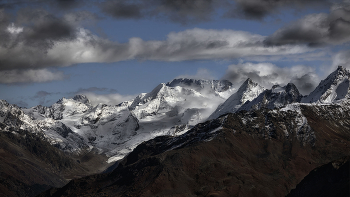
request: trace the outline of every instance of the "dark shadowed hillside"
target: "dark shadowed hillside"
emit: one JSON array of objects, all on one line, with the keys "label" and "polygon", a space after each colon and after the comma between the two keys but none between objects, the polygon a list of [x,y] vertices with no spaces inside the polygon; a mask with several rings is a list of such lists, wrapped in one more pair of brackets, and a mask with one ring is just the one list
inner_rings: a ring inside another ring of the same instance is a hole
[{"label": "dark shadowed hillside", "polygon": [[350,162],[350,157],[345,157],[324,165],[313,170],[297,185],[296,189],[293,189],[287,197],[300,197],[304,196],[313,197],[346,197],[350,196],[350,165],[349,160]]},{"label": "dark shadowed hillside", "polygon": [[17,133],[5,132],[0,132],[0,196],[34,196],[52,187],[57,187],[64,186],[68,181],[67,179],[80,177],[95,173],[100,172],[106,158],[93,153],[94,152],[83,154],[80,157],[67,154],[51,145],[39,134],[35,134],[22,130],[17,130]]}]

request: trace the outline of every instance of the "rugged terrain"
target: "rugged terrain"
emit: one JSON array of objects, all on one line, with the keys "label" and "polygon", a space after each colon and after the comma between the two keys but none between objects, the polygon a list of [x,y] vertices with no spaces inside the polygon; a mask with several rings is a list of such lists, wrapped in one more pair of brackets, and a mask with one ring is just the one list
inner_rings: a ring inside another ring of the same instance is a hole
[{"label": "rugged terrain", "polygon": [[1,167],[0,194],[7,196],[32,196],[51,187],[61,187],[71,179],[102,172],[110,165],[113,170],[114,161],[122,158],[142,142],[160,135],[178,135],[185,132],[191,127],[208,117],[218,104],[224,101],[233,91],[232,85],[229,81],[206,80],[176,79],[166,84],[161,84],[148,94],[141,94],[134,99],[115,106],[102,104],[92,105],[85,95],[77,95],[70,99],[62,98],[50,107],[38,106],[27,109],[10,104],[4,100],[0,100],[0,137],[1,143],[0,147]]},{"label": "rugged terrain", "polygon": [[290,194],[286,197],[300,197],[304,196],[313,197],[346,197],[350,196],[350,157],[344,157],[319,167],[313,170],[298,184],[296,188],[292,190]]},{"label": "rugged terrain", "polygon": [[68,183],[69,179],[77,178],[101,172],[110,165],[105,162],[108,159],[102,155],[98,155],[95,151],[83,152],[79,155],[70,155],[64,152],[48,143],[43,135],[29,132],[21,129],[19,129],[14,132],[0,132],[0,196],[34,196],[51,187],[61,187]]},{"label": "rugged terrain", "polygon": [[[84,150],[94,148],[109,158],[108,162],[116,161],[122,158],[142,142],[163,135],[178,135],[185,132],[198,123],[206,120],[219,104],[223,102],[231,95],[234,90],[231,82],[224,80],[202,80],[179,78],[167,83],[160,84],[148,93],[142,93],[132,100],[123,102],[118,105],[107,105],[102,103],[95,105],[91,104],[87,97],[83,95],[77,95],[70,99],[62,98],[50,107],[38,106],[28,109],[16,109],[22,111],[24,115],[20,117],[23,123],[21,127],[29,128],[35,132],[43,131],[46,138],[54,145],[66,152],[77,154]],[[4,115],[6,110],[2,109]]]},{"label": "rugged terrain", "polygon": [[322,105],[292,104],[278,110],[262,109],[254,111],[226,115],[214,120],[200,124],[181,136],[175,137],[159,137],[141,144],[132,152],[120,162],[119,166],[112,172],[108,174],[92,176],[72,181],[61,189],[49,191],[42,195],[61,196],[183,196],[285,196],[313,169],[350,154],[350,113],[347,101],[346,102],[338,105]]},{"label": "rugged terrain", "polygon": [[[270,89],[266,89],[250,79],[246,80],[236,92],[231,82],[215,80],[177,79],[159,85],[150,92],[141,94],[134,99],[126,101],[114,106],[102,104],[93,105],[85,95],[78,95],[70,99],[62,98],[50,107],[38,106],[28,109],[20,108],[5,101],[0,101],[1,154],[2,160],[0,191],[6,195],[19,196],[32,196],[50,187],[59,188],[73,178],[68,184],[59,189],[51,189],[40,195],[48,196],[217,196],[285,196],[312,170],[333,161],[350,155],[350,95],[349,84],[350,72],[339,66],[308,95],[302,96],[294,84],[289,83],[284,86],[275,85]],[[105,173],[76,179],[83,176],[99,173],[105,169]]]}]

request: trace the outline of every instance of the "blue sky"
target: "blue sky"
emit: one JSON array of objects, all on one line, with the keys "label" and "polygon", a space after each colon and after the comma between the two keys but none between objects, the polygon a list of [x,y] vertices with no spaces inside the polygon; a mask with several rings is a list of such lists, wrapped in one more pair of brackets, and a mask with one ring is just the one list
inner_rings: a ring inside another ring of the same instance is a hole
[{"label": "blue sky", "polygon": [[153,0],[149,1],[143,0],[124,1],[120,0],[103,1],[91,0],[84,1],[70,0],[58,0],[44,1],[34,0],[16,1],[0,0],[0,98],[23,107],[31,107],[39,104],[49,106],[62,97],[71,97],[79,93],[87,94],[89,98],[95,102],[103,102],[114,104],[132,98],[141,92],[149,92],[160,83],[170,81],[177,77],[184,77],[231,80],[238,87],[248,76],[268,88],[274,84],[285,84],[292,81],[303,94],[308,94],[327,75],[339,65],[349,67],[350,13],[350,1],[283,0],[279,1],[239,0]]}]

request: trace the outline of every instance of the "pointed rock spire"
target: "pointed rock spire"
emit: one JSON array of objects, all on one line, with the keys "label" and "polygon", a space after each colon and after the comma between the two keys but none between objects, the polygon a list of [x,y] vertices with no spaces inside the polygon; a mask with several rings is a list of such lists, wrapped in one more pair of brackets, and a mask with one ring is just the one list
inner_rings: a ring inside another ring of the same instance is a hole
[{"label": "pointed rock spire", "polygon": [[242,105],[248,101],[251,101],[257,97],[266,89],[260,85],[249,78],[240,86],[240,87],[237,92],[233,94],[222,104],[214,111],[214,113],[210,115],[209,119],[213,119],[227,113],[233,113],[237,111]]}]

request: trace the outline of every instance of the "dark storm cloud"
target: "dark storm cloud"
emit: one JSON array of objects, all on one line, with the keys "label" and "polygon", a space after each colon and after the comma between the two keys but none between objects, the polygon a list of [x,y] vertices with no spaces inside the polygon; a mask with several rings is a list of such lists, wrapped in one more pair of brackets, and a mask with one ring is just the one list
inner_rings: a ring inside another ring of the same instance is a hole
[{"label": "dark storm cloud", "polygon": [[145,41],[139,38],[131,38],[128,43],[118,43],[109,41],[90,34],[87,30],[81,29],[79,30],[77,38],[73,40],[63,39],[63,42],[56,42],[50,49],[40,51],[40,45],[36,47],[32,45],[23,45],[22,42],[14,47],[7,49],[7,53],[0,53],[0,60],[2,63],[0,69],[4,70],[30,68],[38,68],[58,66],[69,66],[74,64],[90,62],[115,62],[133,59],[145,60],[168,61],[200,60],[209,59],[228,59],[257,56],[278,56],[305,53],[309,48],[296,46],[267,47],[263,46],[262,42],[265,38],[264,36],[253,34],[247,32],[228,30],[208,30],[195,28],[177,33],[173,32],[169,34],[166,40],[159,41],[155,40],[151,41]]},{"label": "dark storm cloud", "polygon": [[22,6],[30,7],[45,6],[50,6],[50,8],[57,9],[66,10],[75,8],[82,5],[88,1],[76,0],[0,0],[0,8],[12,9],[15,8]]},{"label": "dark storm cloud", "polygon": [[35,68],[40,68],[52,66],[65,66],[63,57],[47,58],[48,52],[55,44],[64,42],[69,43],[77,40],[77,35],[79,31],[78,26],[83,21],[96,19],[97,16],[91,13],[84,11],[63,15],[65,16],[59,18],[53,14],[43,9],[33,9],[27,8],[18,10],[16,18],[10,21],[7,13],[0,9],[0,47],[2,47],[3,52],[0,53],[0,70],[22,69]]},{"label": "dark storm cloud", "polygon": [[159,11],[161,15],[167,16],[170,20],[185,23],[189,21],[200,21],[209,20],[214,12],[215,8],[219,4],[213,0],[153,0],[152,2],[155,7],[155,11]]},{"label": "dark storm cloud", "polygon": [[108,14],[116,18],[140,18],[142,17],[142,13],[141,13],[143,8],[144,7],[139,4],[133,4],[129,2],[125,1],[118,0],[116,1],[106,1],[103,3],[101,5],[102,10]]},{"label": "dark storm cloud", "polygon": [[[72,40],[76,38],[76,28],[72,24],[67,21],[63,19],[58,18],[52,14],[44,10],[40,9],[20,9],[17,14],[16,20],[10,21],[7,13],[0,9],[0,34],[1,36],[0,41],[2,46],[10,50],[17,46],[18,44],[22,44],[24,46],[30,46],[35,47],[34,51],[45,51],[52,46],[54,42]],[[0,70],[5,66],[4,64],[7,63],[6,58],[4,59],[1,58],[0,61],[2,64]],[[27,54],[32,52],[28,51],[24,51]]]},{"label": "dark storm cloud", "polygon": [[76,28],[69,23],[65,20],[57,17],[51,14],[44,10],[39,10],[25,9],[18,12],[18,23],[22,25],[27,26],[21,34],[20,38],[24,41],[29,44],[38,44],[38,45],[42,44],[46,45],[56,41],[71,40],[76,38]]},{"label": "dark storm cloud", "polygon": [[260,20],[269,15],[274,14],[281,9],[290,8],[294,8],[317,7],[330,5],[330,0],[237,0],[233,1],[227,1],[228,6],[229,10],[225,15],[227,17],[254,19]]},{"label": "dark storm cloud", "polygon": [[44,47],[44,50],[45,49],[52,46],[54,42],[68,40],[72,40],[76,38],[76,32],[75,28],[64,22],[59,20],[52,20],[39,24],[38,24],[29,29],[25,29],[23,33],[23,39],[27,45],[33,45],[39,47]]},{"label": "dark storm cloud", "polygon": [[140,0],[130,1],[114,0],[112,1],[106,1],[102,2],[101,7],[104,12],[116,18],[139,18],[146,17],[165,18],[175,22],[179,22],[184,24],[189,23],[209,20],[219,14],[218,10],[224,10],[225,14],[222,16],[236,18],[243,18],[257,20],[263,19],[267,16],[278,13],[282,9],[297,9],[322,7],[331,5],[331,0],[222,0],[218,1],[212,0]]},{"label": "dark storm cloud", "polygon": [[297,86],[299,91],[304,95],[309,93],[314,90],[317,86],[319,82],[318,77],[313,73],[308,73],[300,77],[299,76],[295,76],[289,81]]},{"label": "dark storm cloud", "polygon": [[297,21],[292,23],[285,27],[280,29],[270,36],[265,40],[265,44],[270,45],[302,44],[306,44],[310,46],[320,46],[330,44],[342,44],[350,41],[350,3],[344,3],[335,5],[331,8],[331,12],[328,14],[323,13],[319,14],[314,14],[308,15]]},{"label": "dark storm cloud", "polygon": [[56,4],[59,8],[64,9],[70,9],[75,8],[83,4],[84,1],[80,0],[55,0],[53,1],[52,1],[55,6]]},{"label": "dark storm cloud", "polygon": [[33,98],[41,98],[52,95],[53,94],[55,93],[50,93],[46,91],[38,91]]},{"label": "dark storm cloud", "polygon": [[101,7],[104,12],[116,18],[138,18],[147,17],[164,18],[168,19],[172,21],[183,23],[201,21],[210,19],[215,9],[219,3],[212,0],[149,0],[127,1],[115,0],[113,1],[106,1],[101,4]]}]

